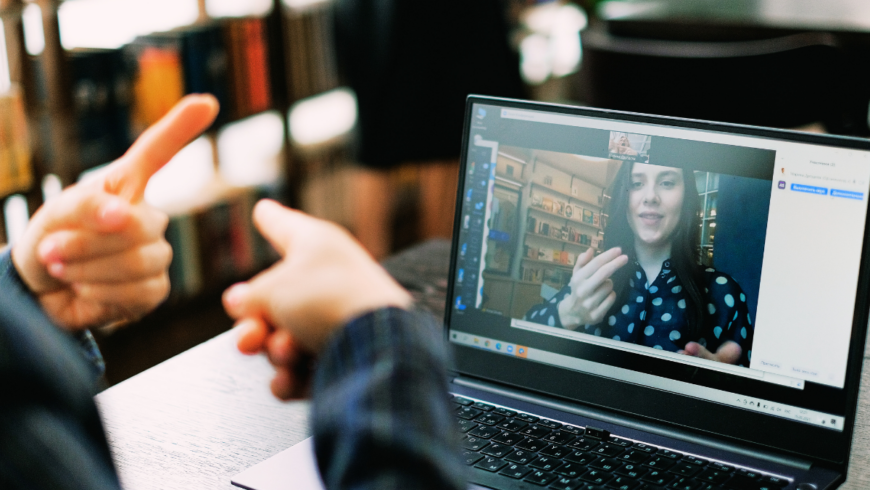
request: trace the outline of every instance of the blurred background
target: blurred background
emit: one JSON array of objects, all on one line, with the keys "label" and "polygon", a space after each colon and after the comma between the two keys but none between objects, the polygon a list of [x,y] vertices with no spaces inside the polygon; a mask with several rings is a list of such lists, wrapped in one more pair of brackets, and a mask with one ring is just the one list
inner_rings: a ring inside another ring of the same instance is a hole
[{"label": "blurred background", "polygon": [[252,228],[250,213],[255,201],[266,196],[349,228],[378,260],[431,238],[451,238],[465,95],[472,93],[532,99],[621,110],[867,137],[870,96],[870,6],[864,0],[548,0],[0,0],[0,243],[14,243],[39,205],[88,172],[118,158],[143,129],[161,117],[185,93],[213,93],[223,106],[215,124],[156,175],[147,189],[146,200],[171,215],[167,238],[176,252],[170,271],[173,292],[167,302],[147,318],[123,328],[95,332],[108,364],[107,381],[115,384],[231,327],[220,307],[221,290],[266,268],[277,256]]}]

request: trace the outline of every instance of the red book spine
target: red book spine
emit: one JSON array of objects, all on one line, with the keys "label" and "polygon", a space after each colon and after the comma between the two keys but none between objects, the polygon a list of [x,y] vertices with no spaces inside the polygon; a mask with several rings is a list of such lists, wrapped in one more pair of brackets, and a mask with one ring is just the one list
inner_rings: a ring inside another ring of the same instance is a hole
[{"label": "red book spine", "polygon": [[246,43],[251,107],[253,114],[271,108],[270,84],[268,70],[267,49],[264,30],[265,24],[263,19],[249,19],[246,23]]}]

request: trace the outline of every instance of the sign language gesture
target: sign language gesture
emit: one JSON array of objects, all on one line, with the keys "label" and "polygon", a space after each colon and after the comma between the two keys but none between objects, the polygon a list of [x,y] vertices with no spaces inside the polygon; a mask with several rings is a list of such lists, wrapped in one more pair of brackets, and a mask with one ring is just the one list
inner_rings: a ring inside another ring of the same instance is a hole
[{"label": "sign language gesture", "polygon": [[168,221],[167,215],[143,203],[144,191],[149,179],[179,151],[212,123],[218,112],[218,103],[211,95],[192,95],[184,98],[165,116],[142,134],[125,155],[86,180],[68,188],[57,197],[47,202],[37,211],[20,241],[13,246],[12,259],[16,270],[49,316],[62,328],[78,330],[102,324],[139,318],[158,305],[169,292],[168,268],[173,252],[163,237]]},{"label": "sign language gesture", "polygon": [[280,261],[248,282],[237,284],[225,292],[223,300],[228,314],[237,320],[240,333],[238,347],[243,353],[252,354],[265,351],[277,371],[272,383],[272,392],[280,399],[299,398],[306,393],[312,361],[323,349],[333,334],[353,319],[367,312],[386,307],[409,308],[412,302],[411,296],[358,244],[348,232],[336,225],[284,207],[273,201],[263,200],[254,209],[254,224],[283,257]]},{"label": "sign language gesture", "polygon": [[558,305],[558,311],[562,325],[566,328],[575,329],[581,325],[599,323],[616,300],[616,294],[613,290],[613,283],[610,277],[620,268],[626,265],[629,258],[617,246],[595,257],[593,249],[589,249],[577,258],[569,285],[572,291],[562,299]]}]

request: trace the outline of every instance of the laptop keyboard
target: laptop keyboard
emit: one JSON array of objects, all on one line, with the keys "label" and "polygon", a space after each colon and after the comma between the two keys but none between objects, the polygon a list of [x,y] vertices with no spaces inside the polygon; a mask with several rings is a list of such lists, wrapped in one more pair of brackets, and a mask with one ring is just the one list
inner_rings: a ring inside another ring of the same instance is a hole
[{"label": "laptop keyboard", "polygon": [[454,395],[456,421],[462,434],[462,455],[466,464],[473,467],[489,483],[494,477],[504,479],[505,486],[510,486],[508,480],[521,481],[556,490],[780,490],[791,482],[782,477],[705,459],[677,451],[615,436],[602,429],[570,425]]}]

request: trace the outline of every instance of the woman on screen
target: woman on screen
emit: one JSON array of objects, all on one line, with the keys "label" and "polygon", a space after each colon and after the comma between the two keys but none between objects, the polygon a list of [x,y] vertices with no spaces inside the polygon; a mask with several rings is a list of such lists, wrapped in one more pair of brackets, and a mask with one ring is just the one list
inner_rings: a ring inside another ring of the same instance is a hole
[{"label": "woman on screen", "polygon": [[604,236],[604,252],[596,257],[592,248],[578,257],[570,282],[549,301],[532,307],[525,316],[525,320],[716,361],[749,366],[753,329],[746,302],[746,297],[739,285],[727,273],[699,266],[699,237],[700,233],[699,202],[693,171],[640,163],[627,162],[622,165],[610,190],[609,220]]}]

